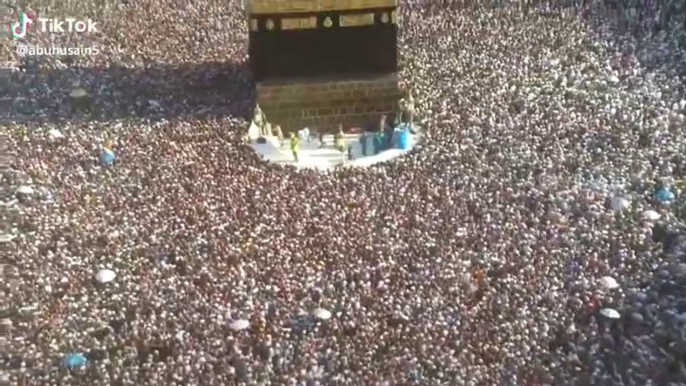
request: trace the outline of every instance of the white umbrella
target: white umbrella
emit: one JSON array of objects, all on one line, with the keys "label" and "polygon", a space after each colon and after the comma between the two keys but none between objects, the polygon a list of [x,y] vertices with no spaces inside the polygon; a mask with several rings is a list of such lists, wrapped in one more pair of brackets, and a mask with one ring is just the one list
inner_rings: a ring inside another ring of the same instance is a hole
[{"label": "white umbrella", "polygon": [[674,265],[671,270],[673,275],[680,278],[682,277],[686,277],[686,263],[681,263]]},{"label": "white umbrella", "polygon": [[70,97],[75,98],[80,98],[84,97],[88,95],[87,91],[82,88],[74,88],[70,93]]},{"label": "white umbrella", "polygon": [[228,325],[229,328],[234,331],[239,331],[244,330],[249,327],[250,324],[248,320],[242,319],[231,321]]},{"label": "white umbrella", "polygon": [[52,129],[48,131],[48,135],[53,139],[59,139],[64,138],[64,136],[59,130],[55,129]]},{"label": "white umbrella", "polygon": [[16,192],[20,194],[24,194],[27,195],[32,194],[34,193],[34,189],[32,187],[24,185],[25,186],[19,186],[21,187],[17,188]]},{"label": "white umbrella", "polygon": [[619,288],[619,285],[615,279],[609,276],[605,276],[600,279],[600,282],[602,286],[608,289],[614,289]]},{"label": "white umbrella", "polygon": [[318,308],[313,311],[313,315],[317,318],[322,320],[326,320],[330,319],[332,315],[331,312],[325,309],[321,308]]},{"label": "white umbrella", "polygon": [[645,220],[651,221],[655,221],[659,219],[661,217],[660,214],[653,210],[647,210],[642,213],[642,218]]},{"label": "white umbrella", "polygon": [[605,308],[600,310],[600,314],[608,318],[613,319],[618,319],[621,317],[620,316],[619,312],[613,309],[609,308]]},{"label": "white umbrella", "polygon": [[613,210],[619,212],[627,209],[630,207],[631,203],[629,200],[623,197],[614,197],[612,200],[611,205]]},{"label": "white umbrella", "polygon": [[1,233],[0,234],[0,243],[6,243],[12,241],[15,237],[14,235],[7,233],[3,233],[5,232]]},{"label": "white umbrella", "polygon": [[116,277],[116,273],[114,271],[107,269],[102,269],[97,273],[95,277],[98,282],[100,283],[104,283],[111,282]]}]

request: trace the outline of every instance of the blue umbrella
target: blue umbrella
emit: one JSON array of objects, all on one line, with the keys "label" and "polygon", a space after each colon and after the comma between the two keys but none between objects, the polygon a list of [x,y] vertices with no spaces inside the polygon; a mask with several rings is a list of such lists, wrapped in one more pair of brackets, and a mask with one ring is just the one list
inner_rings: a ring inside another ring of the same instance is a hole
[{"label": "blue umbrella", "polygon": [[669,188],[665,187],[661,187],[656,194],[656,197],[659,202],[664,203],[672,201],[675,199],[675,195],[671,192]]},{"label": "blue umbrella", "polygon": [[112,151],[108,149],[104,149],[100,156],[100,160],[103,164],[107,165],[111,165],[114,161],[116,157],[115,158],[115,154]]},{"label": "blue umbrella", "polygon": [[63,361],[64,365],[69,368],[79,367],[85,365],[88,361],[88,359],[83,354],[79,353],[73,353],[66,356]]}]

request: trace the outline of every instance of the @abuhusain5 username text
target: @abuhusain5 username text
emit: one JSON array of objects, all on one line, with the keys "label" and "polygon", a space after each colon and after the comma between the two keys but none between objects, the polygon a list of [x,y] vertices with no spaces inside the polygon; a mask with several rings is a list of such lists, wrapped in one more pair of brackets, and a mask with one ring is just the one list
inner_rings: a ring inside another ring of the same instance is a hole
[{"label": "@abuhusain5 username text", "polygon": [[100,53],[100,48],[97,46],[72,46],[68,47],[62,46],[43,46],[23,44],[17,44],[16,50],[17,55],[24,57],[25,56],[79,56],[96,55]]}]

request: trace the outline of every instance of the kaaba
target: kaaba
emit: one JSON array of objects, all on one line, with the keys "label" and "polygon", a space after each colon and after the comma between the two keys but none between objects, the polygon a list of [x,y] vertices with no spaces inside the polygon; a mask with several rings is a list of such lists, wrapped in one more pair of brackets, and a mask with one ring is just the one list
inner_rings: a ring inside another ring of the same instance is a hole
[{"label": "kaaba", "polygon": [[252,75],[256,82],[258,103],[270,123],[280,125],[287,132],[307,127],[320,131],[330,131],[341,123],[345,126],[361,126],[378,119],[381,114],[392,112],[400,95],[397,85],[397,0],[252,0],[248,5],[249,43],[249,58]]}]

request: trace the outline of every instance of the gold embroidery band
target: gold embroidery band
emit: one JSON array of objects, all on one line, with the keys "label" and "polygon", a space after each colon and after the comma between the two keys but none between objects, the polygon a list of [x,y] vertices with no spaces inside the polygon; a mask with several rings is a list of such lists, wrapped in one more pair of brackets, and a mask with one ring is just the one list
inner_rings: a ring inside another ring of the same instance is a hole
[{"label": "gold embroidery band", "polygon": [[350,27],[372,25],[376,22],[374,20],[374,16],[373,12],[368,14],[356,15],[340,15],[340,27]]},{"label": "gold embroidery band", "polygon": [[306,29],[311,29],[317,27],[317,17],[310,17],[308,18],[285,18],[281,20],[281,30]]},{"label": "gold embroidery band", "polygon": [[297,13],[315,12],[338,11],[357,10],[375,8],[390,8],[397,7],[398,0],[249,0],[249,12],[253,14]]}]

